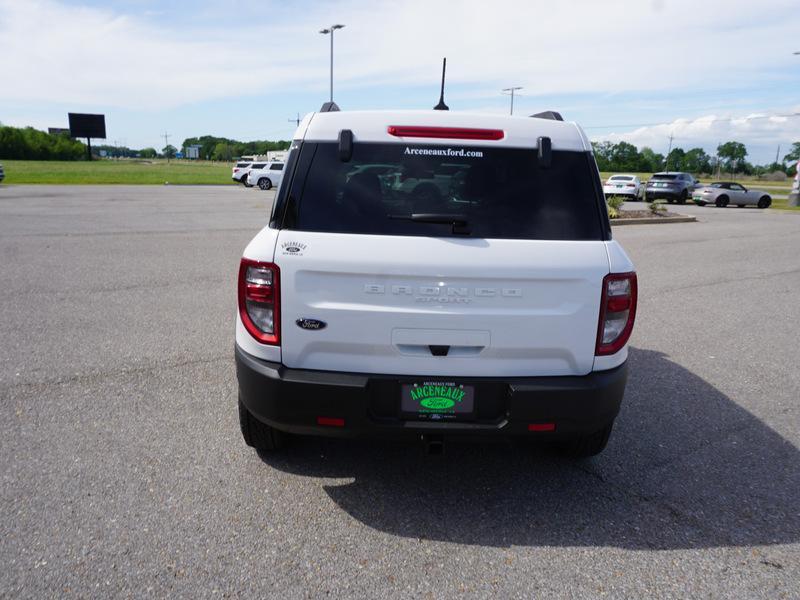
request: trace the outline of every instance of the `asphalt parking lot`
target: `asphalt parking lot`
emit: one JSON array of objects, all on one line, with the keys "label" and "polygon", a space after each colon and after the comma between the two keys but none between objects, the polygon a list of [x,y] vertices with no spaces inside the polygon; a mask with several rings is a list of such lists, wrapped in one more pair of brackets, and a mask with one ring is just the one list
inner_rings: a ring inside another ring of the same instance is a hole
[{"label": "asphalt parking lot", "polygon": [[576,463],[541,449],[504,445],[450,446],[443,457],[429,457],[409,445],[303,440],[285,454],[260,457],[242,442],[238,428],[233,348],[236,270],[243,246],[264,223],[273,194],[236,187],[1,186],[0,197],[0,597],[112,596],[447,597],[799,597],[800,563],[800,214],[758,209],[672,207],[698,216],[699,223],[621,227],[614,232],[638,266],[640,310],[631,344],[631,374],[623,408],[607,451],[595,459]]}]

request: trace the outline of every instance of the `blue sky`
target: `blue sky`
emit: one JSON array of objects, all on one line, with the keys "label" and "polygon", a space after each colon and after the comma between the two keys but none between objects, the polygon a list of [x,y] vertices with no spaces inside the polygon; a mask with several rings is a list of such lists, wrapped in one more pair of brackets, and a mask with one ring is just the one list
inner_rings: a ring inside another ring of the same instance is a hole
[{"label": "blue sky", "polygon": [[430,108],[437,100],[441,56],[448,56],[447,102],[453,110],[507,113],[509,100],[499,90],[510,85],[524,86],[514,105],[516,115],[552,108],[583,125],[592,139],[624,140],[665,153],[671,133],[678,147],[700,146],[712,153],[718,142],[735,139],[746,143],[753,162],[771,162],[779,144],[783,155],[792,141],[800,141],[800,55],[800,13],[795,2],[767,0],[744,7],[728,1],[630,0],[538,2],[516,0],[441,2],[435,0],[300,2],[159,2],[144,0],[81,2],[50,0],[0,0],[0,51],[4,74],[0,87],[0,122],[11,125],[66,126],[66,112],[105,112],[109,141],[136,147],[163,147],[165,130],[175,145],[192,135],[215,134],[244,140],[289,138],[295,128],[287,119],[317,109],[328,96],[329,39],[316,31],[338,21],[347,26],[336,34],[335,98],[342,108]]}]

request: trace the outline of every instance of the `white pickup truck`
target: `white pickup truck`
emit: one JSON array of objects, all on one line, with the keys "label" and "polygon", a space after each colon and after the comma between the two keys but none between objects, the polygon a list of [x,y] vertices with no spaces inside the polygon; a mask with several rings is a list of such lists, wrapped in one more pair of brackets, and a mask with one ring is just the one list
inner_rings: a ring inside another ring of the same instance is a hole
[{"label": "white pickup truck", "polygon": [[[605,447],[622,400],[627,377],[627,345],[636,313],[637,279],[631,261],[611,234],[600,178],[587,137],[578,125],[562,121],[556,112],[529,118],[437,111],[333,112],[310,113],[298,127],[268,223],[246,247],[239,270],[236,353],[241,431],[247,444],[264,451],[281,447],[292,434],[422,439],[433,452],[451,437],[520,437],[551,441],[574,456],[596,455]],[[428,181],[430,173],[457,178],[451,185],[426,186],[424,192],[396,181]]]}]

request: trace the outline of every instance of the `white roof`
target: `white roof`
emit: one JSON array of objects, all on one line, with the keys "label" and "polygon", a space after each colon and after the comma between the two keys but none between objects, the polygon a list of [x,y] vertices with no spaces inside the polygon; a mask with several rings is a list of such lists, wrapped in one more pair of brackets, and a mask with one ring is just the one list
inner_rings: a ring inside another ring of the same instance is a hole
[{"label": "white roof", "polygon": [[[390,142],[423,145],[509,147],[536,148],[539,136],[550,137],[553,150],[589,151],[591,146],[584,132],[576,123],[539,118],[498,115],[494,114],[428,110],[424,111],[344,111],[321,113],[309,113],[299,126],[294,138],[310,141],[337,141],[340,129],[351,129],[355,142]],[[499,141],[400,137],[388,134],[388,126],[402,126],[457,127],[487,129],[502,129],[505,136]]]}]

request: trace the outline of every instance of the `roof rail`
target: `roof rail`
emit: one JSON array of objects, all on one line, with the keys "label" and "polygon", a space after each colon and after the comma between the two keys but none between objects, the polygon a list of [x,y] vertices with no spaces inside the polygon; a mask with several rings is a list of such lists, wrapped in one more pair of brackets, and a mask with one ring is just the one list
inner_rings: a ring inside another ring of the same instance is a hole
[{"label": "roof rail", "polygon": [[553,111],[546,111],[530,115],[531,118],[537,118],[548,119],[552,120],[563,121],[563,118],[559,112]]},{"label": "roof rail", "polygon": [[322,106],[319,112],[336,112],[341,111],[336,103],[331,101],[332,102],[325,102]]}]

